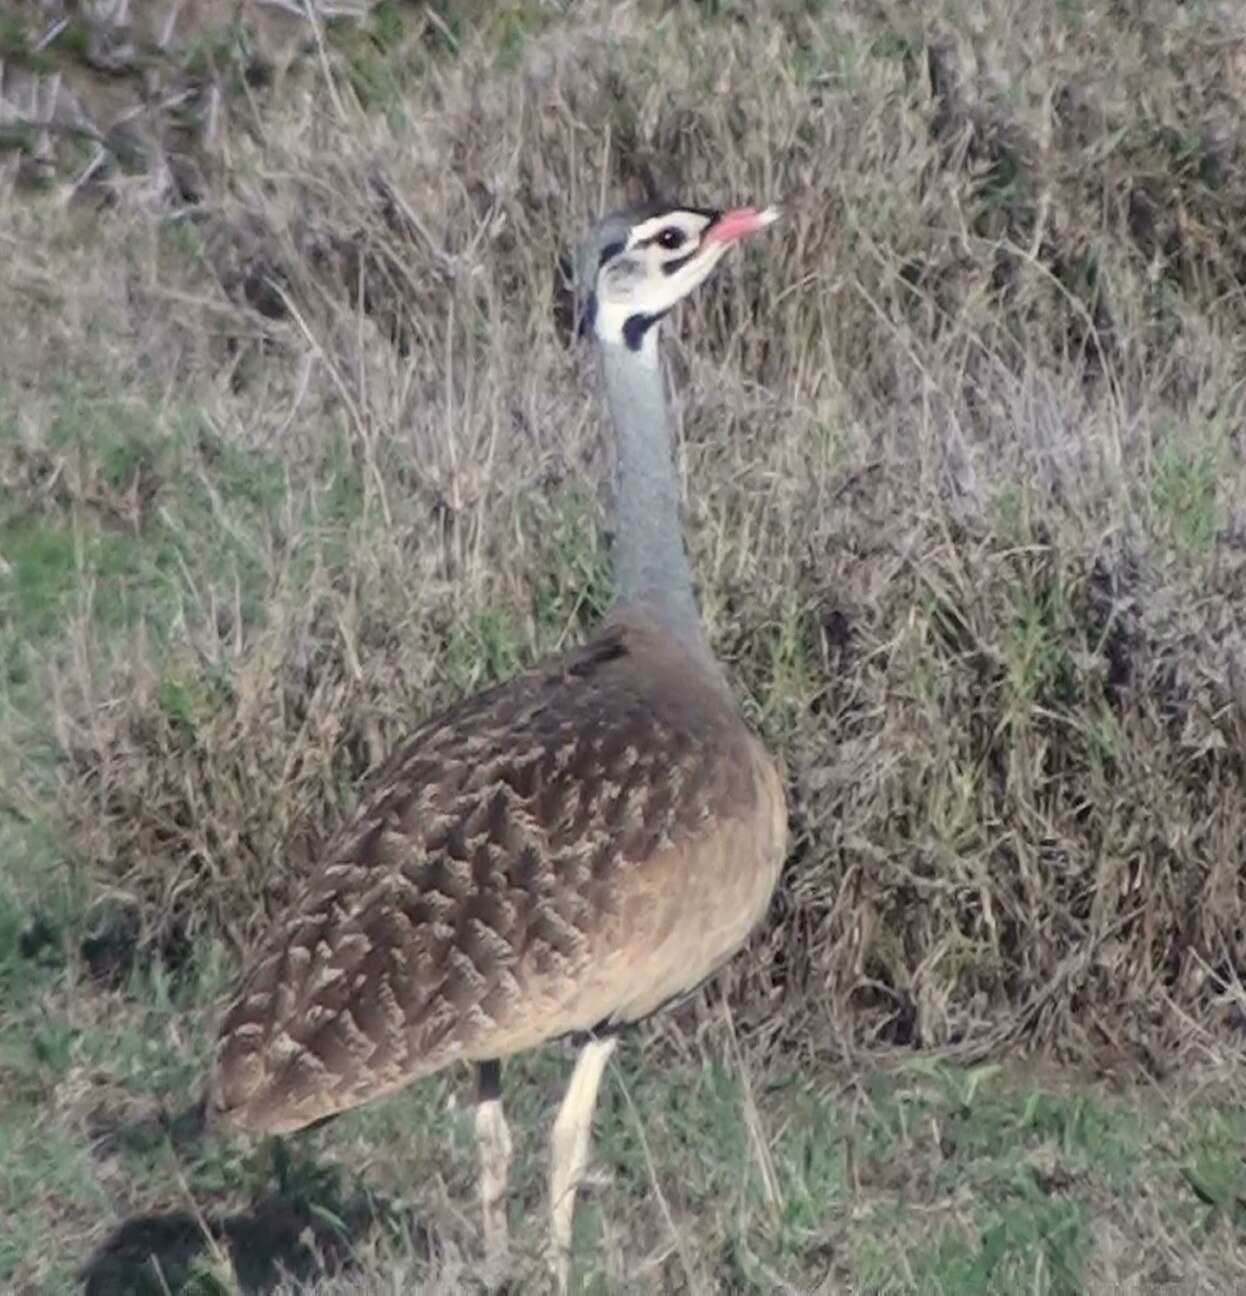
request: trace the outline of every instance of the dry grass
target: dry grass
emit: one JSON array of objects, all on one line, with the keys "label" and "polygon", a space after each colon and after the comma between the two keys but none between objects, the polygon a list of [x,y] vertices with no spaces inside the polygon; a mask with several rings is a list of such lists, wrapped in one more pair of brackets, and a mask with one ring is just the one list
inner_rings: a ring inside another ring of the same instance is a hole
[{"label": "dry grass", "polygon": [[[18,911],[48,913],[48,860],[90,909],[84,958],[97,975],[123,978],[137,950],[176,968],[212,940],[242,951],[289,893],[381,754],[421,715],[585,632],[608,601],[607,442],[584,353],[569,345],[563,259],[594,213],[649,186],[698,200],[780,200],[786,223],[729,268],[672,329],[692,549],[711,630],[751,714],[788,763],[795,844],[767,930],[722,981],[748,1056],[761,1071],[816,1059],[844,1064],[918,1046],[980,1055],[1020,1044],[1099,1071],[1135,1064],[1154,1077],[1236,1055],[1243,1023],[1246,662],[1246,478],[1242,447],[1246,174],[1234,125],[1246,114],[1246,31],[1231,5],[770,4],[378,7],[366,26],[263,25],[140,45],[159,91],[123,121],[144,162],[127,168],[110,121],[116,95],[77,91],[95,141],[85,159],[57,132],[13,134],[12,194],[0,225],[0,297],[8,323],[0,374],[0,634],[0,760]],[[11,106],[55,69],[10,53],[0,95]],[[654,1039],[675,1056],[705,1003]],[[48,46],[66,84],[81,49]],[[1109,1221],[1097,1257],[1133,1227]]]}]

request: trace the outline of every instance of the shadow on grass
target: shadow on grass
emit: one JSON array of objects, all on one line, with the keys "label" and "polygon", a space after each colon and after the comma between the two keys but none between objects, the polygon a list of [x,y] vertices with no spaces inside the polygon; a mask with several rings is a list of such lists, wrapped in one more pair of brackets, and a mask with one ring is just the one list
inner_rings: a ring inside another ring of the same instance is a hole
[{"label": "shadow on grass", "polygon": [[[341,1167],[322,1164],[302,1154],[296,1159],[280,1139],[272,1139],[269,1146],[277,1182],[276,1190],[256,1200],[248,1209],[224,1217],[184,1211],[140,1215],[124,1221],[97,1249],[80,1271],[85,1296],[169,1296],[173,1293],[267,1293],[290,1281],[297,1283],[334,1276],[354,1266],[361,1245],[379,1229],[403,1234],[414,1253],[428,1258],[432,1248],[428,1230],[388,1200],[360,1188],[343,1190]],[[196,1111],[178,1119],[189,1127],[201,1115]]]}]

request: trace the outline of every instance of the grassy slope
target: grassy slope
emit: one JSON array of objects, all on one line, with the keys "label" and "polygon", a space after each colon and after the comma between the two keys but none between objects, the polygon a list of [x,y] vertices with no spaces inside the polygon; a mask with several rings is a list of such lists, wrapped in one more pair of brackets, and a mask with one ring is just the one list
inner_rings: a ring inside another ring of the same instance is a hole
[{"label": "grassy slope", "polygon": [[[173,75],[220,80],[233,115],[130,123],[167,168],[101,167],[68,209],[56,200],[84,159],[71,148],[34,168],[44,194],[5,209],[0,297],[17,308],[0,362],[0,1210],[0,1283],[24,1291],[206,1291],[256,1289],[351,1258],[384,1291],[469,1275],[478,1247],[464,1077],[441,1078],[280,1150],[198,1139],[183,1117],[204,1067],[209,1011],[246,944],[351,801],[359,778],[411,719],[580,635],[607,599],[601,437],[590,389],[561,339],[555,257],[603,195],[633,193],[646,175],[698,198],[780,194],[792,208],[781,239],[741,260],[676,328],[691,538],[710,622],[750,710],[791,768],[796,848],[771,927],[724,980],[740,1043],[708,1000],[628,1045],[602,1109],[597,1162],[614,1176],[580,1215],[581,1273],[604,1290],[771,1290],[781,1282],[851,1291],[1108,1291],[1167,1282],[1224,1291],[1243,1285],[1241,1087],[1233,1068],[1241,995],[1241,536],[1239,196],[1217,118],[1240,101],[1240,46],[1214,16],[1000,13],[971,40],[956,11],[773,4],[766,36],[726,6],[560,16],[548,6],[380,8],[368,28],[340,26],[320,53],[265,63],[260,30],[207,34],[168,55]],[[512,1066],[516,1223],[540,1207],[539,1127],[567,1062],[556,1053]],[[993,1059],[973,1068],[902,1051],[917,1043]],[[212,195],[188,220],[181,166]],[[1068,1068],[1036,1067],[1017,1046],[1044,1046]]]}]

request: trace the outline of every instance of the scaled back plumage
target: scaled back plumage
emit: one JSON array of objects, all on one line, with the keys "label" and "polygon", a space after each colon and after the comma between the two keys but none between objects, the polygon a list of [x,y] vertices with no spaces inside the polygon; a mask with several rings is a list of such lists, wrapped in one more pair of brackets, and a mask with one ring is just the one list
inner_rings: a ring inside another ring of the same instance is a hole
[{"label": "scaled back plumage", "polygon": [[[697,849],[726,826],[741,832],[762,799],[782,794],[765,776],[765,756],[717,686],[680,665],[658,632],[641,620],[625,619],[584,648],[467,701],[420,727],[379,773],[366,801],[293,914],[272,934],[222,1023],[215,1111],[241,1128],[290,1130],[400,1086],[453,1060],[504,1056],[550,1038],[645,1014],[692,985],[653,988],[645,966],[660,933],[698,895],[682,954],[698,982],[729,954],[736,934],[723,935],[715,903],[723,898],[718,838],[704,854]],[[634,982],[630,996],[614,985],[615,1005],[602,1003],[590,966],[614,951],[624,951]],[[753,869],[742,921],[746,930],[760,915],[773,884],[772,867]],[[767,843],[772,860],[781,856],[781,838]]]}]

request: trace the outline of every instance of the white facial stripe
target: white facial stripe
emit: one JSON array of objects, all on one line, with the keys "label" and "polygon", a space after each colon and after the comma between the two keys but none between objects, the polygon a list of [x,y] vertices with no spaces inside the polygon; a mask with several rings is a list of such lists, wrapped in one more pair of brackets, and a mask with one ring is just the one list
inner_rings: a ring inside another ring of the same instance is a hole
[{"label": "white facial stripe", "polygon": [[682,211],[672,211],[647,220],[633,227],[628,242],[628,247],[635,247],[657,236],[662,230],[673,226],[679,228],[692,240],[699,240],[709,225],[708,219],[694,212]]}]

